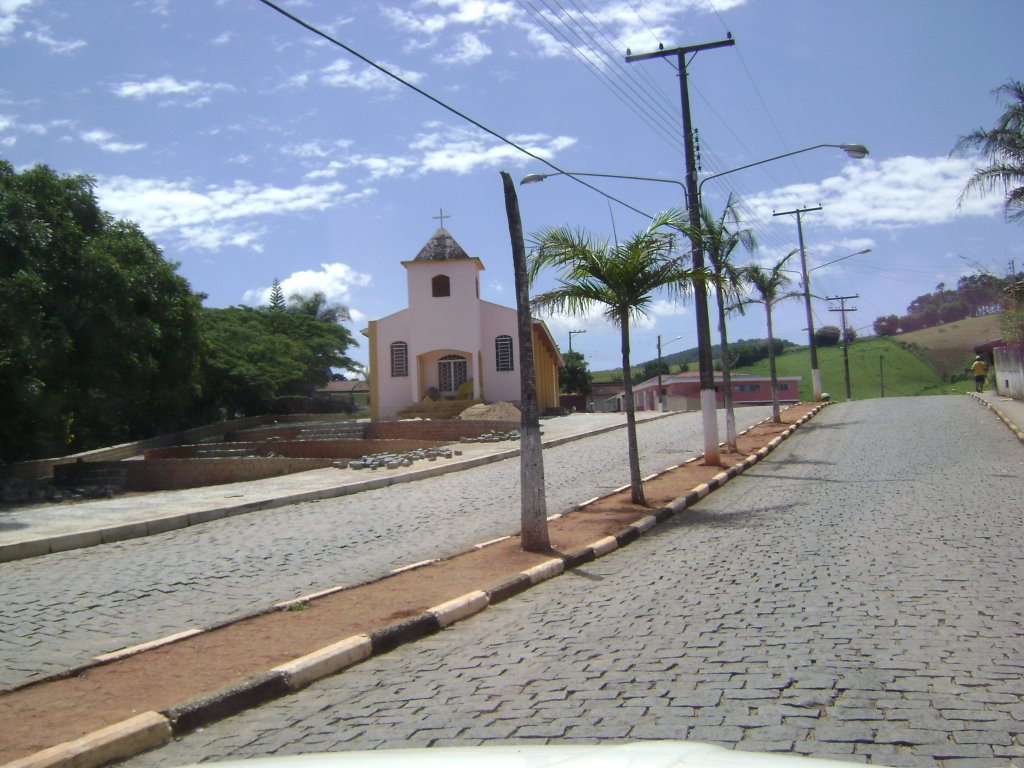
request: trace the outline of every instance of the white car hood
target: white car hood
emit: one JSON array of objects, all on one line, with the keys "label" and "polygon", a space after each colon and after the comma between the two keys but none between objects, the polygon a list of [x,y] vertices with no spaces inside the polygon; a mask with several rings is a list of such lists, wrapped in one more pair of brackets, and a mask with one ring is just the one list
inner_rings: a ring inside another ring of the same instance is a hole
[{"label": "white car hood", "polygon": [[788,768],[839,768],[856,766],[863,768],[863,763],[814,758],[777,753],[750,752],[697,742],[675,741],[647,741],[598,745],[553,745],[454,747],[355,751],[255,758],[217,763],[203,763],[201,768],[311,768],[556,768],[699,768],[768,768],[773,765]]}]

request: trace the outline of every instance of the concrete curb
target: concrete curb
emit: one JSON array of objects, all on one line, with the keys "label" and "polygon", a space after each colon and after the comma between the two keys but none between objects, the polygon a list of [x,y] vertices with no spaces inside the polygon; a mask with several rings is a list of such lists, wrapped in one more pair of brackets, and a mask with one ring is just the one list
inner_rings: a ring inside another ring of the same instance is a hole
[{"label": "concrete curb", "polygon": [[1007,414],[999,408],[976,394],[969,392],[968,395],[995,413],[1000,420],[1011,430],[1020,442],[1024,443],[1024,430],[1017,426]]},{"label": "concrete curb", "polygon": [[[0,768],[94,768],[150,749],[195,729],[298,690],[374,656],[381,655],[482,612],[486,608],[583,564],[614,552],[680,512],[751,467],[825,407],[822,403],[759,451],[676,500],[633,523],[615,535],[602,538],[575,552],[547,560],[486,591],[475,590],[401,621],[361,635],[352,636],[213,693],[182,703],[158,713],[148,712],[68,742],[8,763]],[[194,635],[195,631],[186,631],[154,643],[159,644]],[[302,598],[280,604],[285,606],[306,600]],[[651,477],[677,468],[673,466]],[[113,654],[127,655],[128,649]]]},{"label": "concrete curb", "polygon": [[154,712],[146,712],[89,734],[79,739],[63,743],[18,760],[7,763],[3,768],[95,768],[109,762],[126,758],[170,741],[172,737],[171,723],[161,714]]}]

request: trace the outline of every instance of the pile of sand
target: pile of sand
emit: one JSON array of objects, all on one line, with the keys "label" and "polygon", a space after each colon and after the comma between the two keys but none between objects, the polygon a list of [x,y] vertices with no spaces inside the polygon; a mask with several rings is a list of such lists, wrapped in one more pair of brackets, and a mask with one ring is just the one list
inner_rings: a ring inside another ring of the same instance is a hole
[{"label": "pile of sand", "polygon": [[507,402],[499,402],[491,404],[480,404],[474,405],[461,412],[458,419],[465,420],[521,421],[521,413],[517,407]]}]

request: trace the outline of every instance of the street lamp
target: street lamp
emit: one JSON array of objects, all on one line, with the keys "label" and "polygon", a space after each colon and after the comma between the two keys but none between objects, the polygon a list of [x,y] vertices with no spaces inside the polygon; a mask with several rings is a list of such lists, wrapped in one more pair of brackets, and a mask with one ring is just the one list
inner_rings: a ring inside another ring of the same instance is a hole
[{"label": "street lamp", "polygon": [[697,196],[699,201],[703,184],[713,179],[774,161],[822,148],[840,148],[850,157],[854,159],[862,159],[869,154],[868,148],[861,144],[818,144],[809,147],[785,153],[710,175],[701,180],[698,186]]}]

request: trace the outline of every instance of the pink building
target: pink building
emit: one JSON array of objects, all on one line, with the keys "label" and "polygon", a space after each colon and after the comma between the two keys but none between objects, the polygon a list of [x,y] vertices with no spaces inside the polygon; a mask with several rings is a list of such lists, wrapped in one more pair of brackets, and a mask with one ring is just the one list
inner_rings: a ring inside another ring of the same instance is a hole
[{"label": "pink building", "polygon": [[[677,374],[663,375],[661,379],[667,410],[700,410],[700,381],[698,371]],[[771,404],[770,377],[766,377],[733,373],[731,377],[734,406]],[[658,409],[658,378],[654,377],[633,387],[635,407],[637,411]],[[799,402],[798,385],[802,377],[778,377],[778,399],[783,405]],[[722,373],[715,372],[716,398],[718,407],[724,407],[724,397],[722,391]]]},{"label": "pink building", "polygon": [[[371,419],[393,420],[401,410],[433,394],[442,399],[470,399],[488,402],[506,401],[518,404],[520,397],[520,361],[516,310],[479,299],[479,273],[485,268],[479,258],[470,257],[443,227],[438,229],[413,260],[401,262],[407,271],[408,308],[371,322],[364,333],[369,339]],[[558,371],[563,362],[554,341],[543,322],[533,320],[533,341],[539,411],[558,406]]]}]

